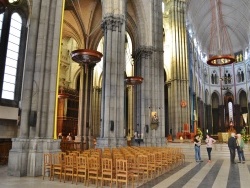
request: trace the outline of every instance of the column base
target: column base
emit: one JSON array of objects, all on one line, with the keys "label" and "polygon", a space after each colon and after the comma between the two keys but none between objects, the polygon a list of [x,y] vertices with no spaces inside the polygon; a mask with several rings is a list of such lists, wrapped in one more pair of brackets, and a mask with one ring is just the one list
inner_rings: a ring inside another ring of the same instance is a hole
[{"label": "column base", "polygon": [[13,139],[12,140],[12,148],[9,153],[8,172],[9,175],[18,177],[27,176],[31,176],[33,177],[42,175],[43,163],[43,154],[46,153],[55,153],[61,151],[60,148],[60,144],[61,140],[45,139],[27,139],[15,138]]},{"label": "column base", "polygon": [[[147,146],[145,147],[150,146],[156,146],[154,147],[159,146],[163,147],[166,146],[166,139],[165,137],[161,138],[151,137],[146,137],[148,138],[144,138],[143,142],[139,144],[142,146]],[[135,145],[137,145],[136,143],[135,141]]]},{"label": "column base", "polygon": [[127,146],[127,139],[125,138],[97,138],[96,148],[103,148],[107,147],[111,148],[115,148]]}]

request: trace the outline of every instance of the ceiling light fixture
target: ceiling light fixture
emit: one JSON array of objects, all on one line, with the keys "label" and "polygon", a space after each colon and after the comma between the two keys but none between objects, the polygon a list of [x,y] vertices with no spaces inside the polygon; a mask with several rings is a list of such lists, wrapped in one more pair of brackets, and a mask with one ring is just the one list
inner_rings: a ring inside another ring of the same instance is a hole
[{"label": "ceiling light fixture", "polygon": [[227,28],[224,23],[223,18],[221,7],[221,1],[219,0],[210,0],[211,3],[212,15],[211,34],[210,32],[211,38],[209,48],[207,64],[211,65],[212,66],[219,66],[231,64],[235,62],[236,60],[232,51],[232,46],[230,38],[228,32],[227,33]]}]

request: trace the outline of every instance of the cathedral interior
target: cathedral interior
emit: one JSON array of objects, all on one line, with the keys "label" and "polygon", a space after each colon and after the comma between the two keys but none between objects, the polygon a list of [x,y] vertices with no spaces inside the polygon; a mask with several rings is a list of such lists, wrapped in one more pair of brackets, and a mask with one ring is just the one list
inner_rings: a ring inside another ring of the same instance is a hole
[{"label": "cathedral interior", "polygon": [[145,146],[165,146],[167,141],[174,141],[183,138],[191,140],[199,128],[204,134],[209,134],[218,140],[229,131],[249,133],[248,121],[249,117],[250,65],[249,41],[250,37],[250,2],[246,0],[96,0],[0,0],[0,134],[0,148],[4,148],[8,156],[8,174],[15,176],[37,176],[42,174],[41,166],[43,153],[60,151],[63,142],[67,143],[70,134],[74,147],[84,150],[94,148],[117,147],[138,145]]}]

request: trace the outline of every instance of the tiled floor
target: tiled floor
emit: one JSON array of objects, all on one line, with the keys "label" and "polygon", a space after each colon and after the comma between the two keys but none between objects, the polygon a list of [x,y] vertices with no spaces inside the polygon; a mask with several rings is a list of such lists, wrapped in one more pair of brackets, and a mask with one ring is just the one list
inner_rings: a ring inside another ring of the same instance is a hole
[{"label": "tiled floor", "polygon": [[[228,159],[218,159],[210,163],[204,162],[200,163],[192,162],[187,162],[183,165],[160,176],[151,181],[150,181],[143,185],[139,186],[139,188],[168,188],[166,187],[173,188],[193,188],[197,187],[202,188],[250,188],[250,161],[248,161],[244,164],[236,163],[238,164],[231,165]],[[57,188],[61,187],[74,188],[85,187],[82,182],[77,185],[73,184],[69,181],[65,182],[67,183],[59,182],[56,178],[55,181],[49,181],[46,177],[46,180],[42,180],[42,177],[35,177],[37,178],[29,177],[13,177],[7,175],[7,166],[0,166],[0,188],[45,188],[50,187]],[[95,185],[91,185],[88,187],[95,187]]]}]

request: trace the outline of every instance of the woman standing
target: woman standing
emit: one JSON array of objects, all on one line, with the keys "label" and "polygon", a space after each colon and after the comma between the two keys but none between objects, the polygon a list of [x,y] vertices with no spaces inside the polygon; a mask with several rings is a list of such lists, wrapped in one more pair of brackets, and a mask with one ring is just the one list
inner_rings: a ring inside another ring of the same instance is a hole
[{"label": "woman standing", "polygon": [[201,140],[199,135],[195,135],[194,142],[195,154],[195,158],[196,162],[202,162],[200,152]]},{"label": "woman standing", "polygon": [[244,141],[241,136],[241,134],[237,134],[237,141],[236,139],[237,146],[237,150],[239,161],[238,163],[245,163],[244,150],[243,151],[244,147]]},{"label": "woman standing", "polygon": [[206,141],[206,145],[208,156],[208,161],[210,164],[211,160],[211,153],[213,144],[217,141],[215,140],[209,135],[207,135],[206,138],[205,143]]}]

